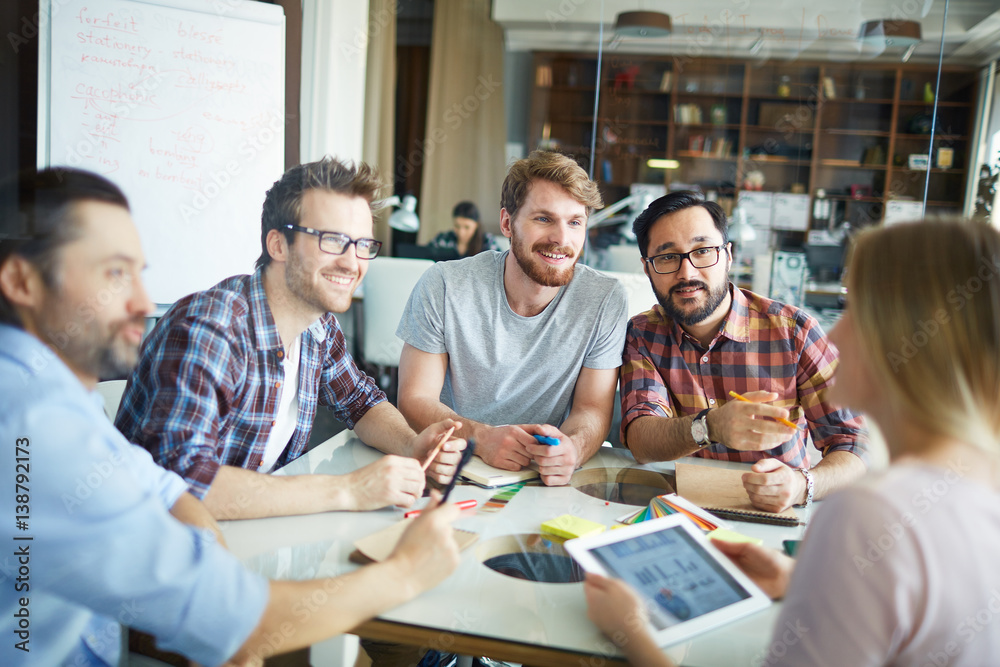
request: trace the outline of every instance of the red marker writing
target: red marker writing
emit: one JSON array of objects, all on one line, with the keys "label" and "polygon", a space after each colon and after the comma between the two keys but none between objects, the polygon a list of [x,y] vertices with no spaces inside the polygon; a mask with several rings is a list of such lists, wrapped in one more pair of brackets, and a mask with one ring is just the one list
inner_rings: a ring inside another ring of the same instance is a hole
[{"label": "red marker writing", "polygon": [[[477,506],[478,501],[474,499],[464,500],[455,503],[460,509],[464,510],[473,508]],[[420,509],[408,511],[404,515],[404,519],[406,519],[417,516],[421,513]]]}]

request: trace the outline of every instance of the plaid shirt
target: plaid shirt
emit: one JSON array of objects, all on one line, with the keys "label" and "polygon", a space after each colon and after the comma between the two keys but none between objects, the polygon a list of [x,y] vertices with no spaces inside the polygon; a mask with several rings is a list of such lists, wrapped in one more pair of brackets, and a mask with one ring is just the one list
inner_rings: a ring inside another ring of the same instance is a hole
[{"label": "plaid shirt", "polygon": [[[202,499],[222,464],[258,470],[276,414],[284,372],[281,363],[285,353],[263,289],[261,271],[251,275],[233,276],[207,291],[186,296],[171,307],[143,344],[139,362],[129,379],[115,423],[127,439],[145,447],[159,464],[183,476],[191,486],[191,492]],[[359,370],[346,349],[346,341],[333,315],[328,312],[302,334],[298,386],[298,414],[295,432],[276,465],[282,465],[300,455],[308,442],[318,403],[332,409],[338,419],[352,428],[371,407],[387,399],[372,379]]]},{"label": "plaid shirt", "polygon": [[[791,420],[805,421],[816,448],[822,452],[847,451],[857,455],[867,463],[867,432],[862,418],[846,410],[836,410],[823,400],[838,360],[816,320],[803,311],[731,286],[732,307],[722,327],[706,350],[658,307],[632,318],[628,325],[623,362],[620,371],[622,413],[621,434],[623,443],[630,422],[643,416],[673,417],[695,415],[704,409],[720,407],[730,400],[729,392],[771,391],[780,395],[773,405],[786,408],[801,406],[801,410],[792,410]],[[767,452],[736,451],[716,442],[696,452],[695,456],[745,462],[774,457],[793,467],[810,466],[806,430],[799,430],[791,440]]]}]

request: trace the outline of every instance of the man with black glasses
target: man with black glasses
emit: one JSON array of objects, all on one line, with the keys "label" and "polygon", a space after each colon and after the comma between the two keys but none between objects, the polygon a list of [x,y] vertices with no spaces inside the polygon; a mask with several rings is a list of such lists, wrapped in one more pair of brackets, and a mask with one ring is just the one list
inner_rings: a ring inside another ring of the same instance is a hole
[{"label": "man with black glasses", "polygon": [[[775,512],[818,498],[860,477],[866,471],[867,435],[862,418],[846,410],[836,410],[824,400],[838,356],[815,320],[803,311],[736,287],[729,281],[732,253],[725,212],[716,204],[687,191],[671,193],[653,202],[633,223],[645,270],[660,305],[630,320],[620,374],[622,409],[621,438],[640,462],[671,460],[687,455],[757,463],[742,479],[754,506]],[[811,467],[808,438],[823,455],[819,463]]]},{"label": "man with black glasses", "polygon": [[[329,158],[291,168],[267,193],[262,214],[261,251],[255,274],[230,277],[209,290],[184,297],[170,308],[142,346],[139,363],[129,379],[115,423],[128,439],[147,448],[159,464],[180,474],[217,519],[251,518],[340,510],[368,510],[390,505],[409,506],[422,495],[426,477],[420,466],[443,433],[458,422],[444,419],[416,435],[371,378],[356,367],[333,313],[347,311],[354,292],[382,245],[373,238],[371,204],[381,184],[368,165],[350,166]],[[302,454],[308,441],[318,404],[329,408],[367,443],[390,455],[347,476],[313,475],[280,478],[265,474]],[[427,470],[438,481],[449,481],[464,441],[450,441]]]}]

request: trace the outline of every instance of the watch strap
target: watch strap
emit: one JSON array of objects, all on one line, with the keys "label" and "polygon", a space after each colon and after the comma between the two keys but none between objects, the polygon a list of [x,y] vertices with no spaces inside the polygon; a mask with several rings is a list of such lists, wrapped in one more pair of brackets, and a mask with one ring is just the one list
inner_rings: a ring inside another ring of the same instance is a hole
[{"label": "watch strap", "polygon": [[814,477],[811,471],[806,468],[799,468],[798,471],[804,476],[806,483],[806,495],[805,500],[802,506],[809,507],[813,501],[815,488]]}]

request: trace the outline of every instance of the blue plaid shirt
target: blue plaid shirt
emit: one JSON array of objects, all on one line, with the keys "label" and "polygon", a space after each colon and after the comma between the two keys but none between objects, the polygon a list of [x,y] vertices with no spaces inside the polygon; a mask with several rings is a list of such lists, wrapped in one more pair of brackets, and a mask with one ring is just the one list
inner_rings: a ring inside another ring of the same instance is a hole
[{"label": "blue plaid shirt", "polygon": [[[260,270],[252,275],[233,276],[206,291],[189,295],[174,304],[143,343],[139,363],[129,378],[115,424],[129,440],[145,447],[159,464],[185,477],[193,494],[203,499],[221,464],[258,470],[270,431],[275,422],[284,373],[281,365],[285,352],[266,299]],[[302,333],[298,386],[299,409],[295,433],[276,464],[280,466],[302,454],[309,439],[318,403],[328,407],[351,429],[371,407],[387,399],[371,377],[359,370],[346,348],[346,340],[333,315],[328,312]]]}]

